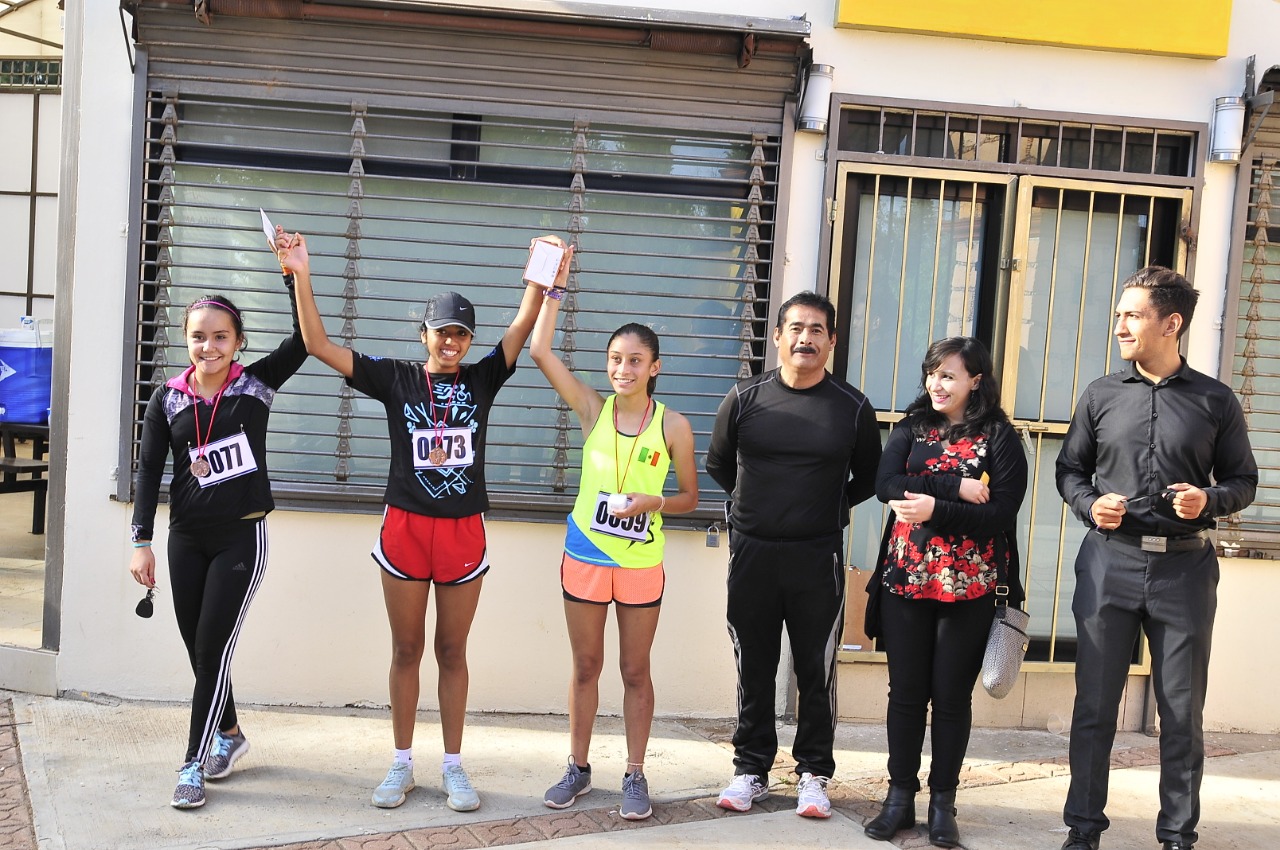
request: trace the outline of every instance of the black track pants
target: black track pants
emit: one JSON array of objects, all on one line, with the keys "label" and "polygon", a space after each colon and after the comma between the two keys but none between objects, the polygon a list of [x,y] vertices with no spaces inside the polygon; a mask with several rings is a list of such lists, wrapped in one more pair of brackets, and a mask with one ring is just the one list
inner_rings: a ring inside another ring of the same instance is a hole
[{"label": "black track pants", "polygon": [[780,658],[782,629],[785,625],[792,649],[799,694],[797,731],[793,751],[797,772],[831,777],[835,768],[833,752],[836,715],[835,660],[843,624],[844,580],[841,534],[807,541],[775,541],[753,538],[734,530],[730,537],[731,550],[728,579],[727,619],[738,671],[738,723],[733,737],[736,773],[766,776],[774,761],[778,746],[775,724],[775,682]]},{"label": "black track pants", "polygon": [[176,618],[195,676],[189,740],[185,761],[205,761],[217,730],[231,729],[238,723],[231,688],[231,665],[235,647],[249,607],[265,572],[268,548],[265,518],[240,520],[192,532],[171,530],[168,542],[169,570]]}]

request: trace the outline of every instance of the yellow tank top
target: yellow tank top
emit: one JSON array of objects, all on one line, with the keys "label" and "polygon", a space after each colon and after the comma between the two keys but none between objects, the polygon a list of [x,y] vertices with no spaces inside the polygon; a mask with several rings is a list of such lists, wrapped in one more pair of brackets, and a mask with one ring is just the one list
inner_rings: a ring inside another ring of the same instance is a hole
[{"label": "yellow tank top", "polygon": [[670,461],[662,427],[665,405],[655,400],[651,418],[640,434],[634,437],[618,433],[614,426],[615,396],[609,396],[583,446],[580,489],[568,521],[565,550],[569,556],[586,563],[609,567],[646,568],[662,563],[664,540],[661,515],[657,512],[621,519],[610,514],[605,500],[609,494],[635,492],[661,496],[670,467]]}]

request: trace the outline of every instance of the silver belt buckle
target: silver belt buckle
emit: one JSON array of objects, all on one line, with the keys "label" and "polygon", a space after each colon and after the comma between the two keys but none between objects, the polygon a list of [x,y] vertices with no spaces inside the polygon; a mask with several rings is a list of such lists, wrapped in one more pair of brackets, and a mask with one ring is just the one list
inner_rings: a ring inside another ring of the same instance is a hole
[{"label": "silver belt buckle", "polygon": [[1145,535],[1141,537],[1141,550],[1146,552],[1163,553],[1167,552],[1167,537],[1160,536]]}]

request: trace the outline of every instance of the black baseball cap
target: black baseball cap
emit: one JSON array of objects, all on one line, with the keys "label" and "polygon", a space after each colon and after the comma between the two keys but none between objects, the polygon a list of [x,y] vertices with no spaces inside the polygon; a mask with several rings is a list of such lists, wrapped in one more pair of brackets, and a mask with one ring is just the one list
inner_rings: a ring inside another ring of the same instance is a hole
[{"label": "black baseball cap", "polygon": [[473,335],[476,331],[475,308],[470,301],[456,292],[444,292],[429,299],[425,304],[423,327],[429,329],[438,329],[454,325],[463,327]]}]

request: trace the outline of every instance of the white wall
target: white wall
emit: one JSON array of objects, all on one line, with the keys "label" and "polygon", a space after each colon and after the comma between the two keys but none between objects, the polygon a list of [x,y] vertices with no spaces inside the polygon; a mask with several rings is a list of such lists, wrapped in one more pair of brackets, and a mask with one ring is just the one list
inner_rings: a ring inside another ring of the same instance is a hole
[{"label": "white wall", "polygon": [[[129,506],[110,501],[118,439],[115,414],[124,386],[116,365],[125,284],[126,222],[132,212],[127,193],[132,85],[113,4],[83,4],[87,36],[67,48],[84,51],[80,124],[93,143],[81,145],[75,215],[80,224],[75,249],[70,422],[60,687],[134,697],[185,698],[191,679],[165,599],[149,623],[133,617],[139,590],[127,573]],[[832,3],[714,0],[701,7],[726,14],[783,17],[805,13],[815,22],[815,59],[836,66],[835,91],[1206,122],[1213,97],[1239,91],[1245,53],[1257,51],[1261,69],[1280,60],[1264,33],[1276,33],[1280,5],[1268,0],[1235,0],[1231,58],[1214,62],[831,30]],[[236,664],[237,694],[244,701],[335,705],[386,702],[387,632],[376,571],[367,553],[377,531],[377,517],[281,511],[270,518],[272,556],[268,576],[242,638]],[[569,663],[556,570],[561,543],[559,526],[510,522],[489,523],[495,568],[487,579],[471,643],[473,710],[563,711]],[[723,621],[726,548],[706,549],[701,534],[673,533],[667,560],[668,587],[654,655],[659,714],[727,716],[734,712],[734,672]],[[803,136],[796,141],[784,283],[785,292],[815,286],[824,163],[817,158],[820,140]],[[1206,186],[1197,279],[1208,301],[1221,301],[1226,222],[1234,177],[1230,168],[1215,165]],[[1195,361],[1210,368],[1217,341],[1209,321],[1197,320],[1192,349]],[[620,692],[613,674],[607,675],[602,709],[617,711]],[[424,664],[423,706],[435,705],[430,660]],[[841,673],[852,686],[857,680],[856,667]]]}]

